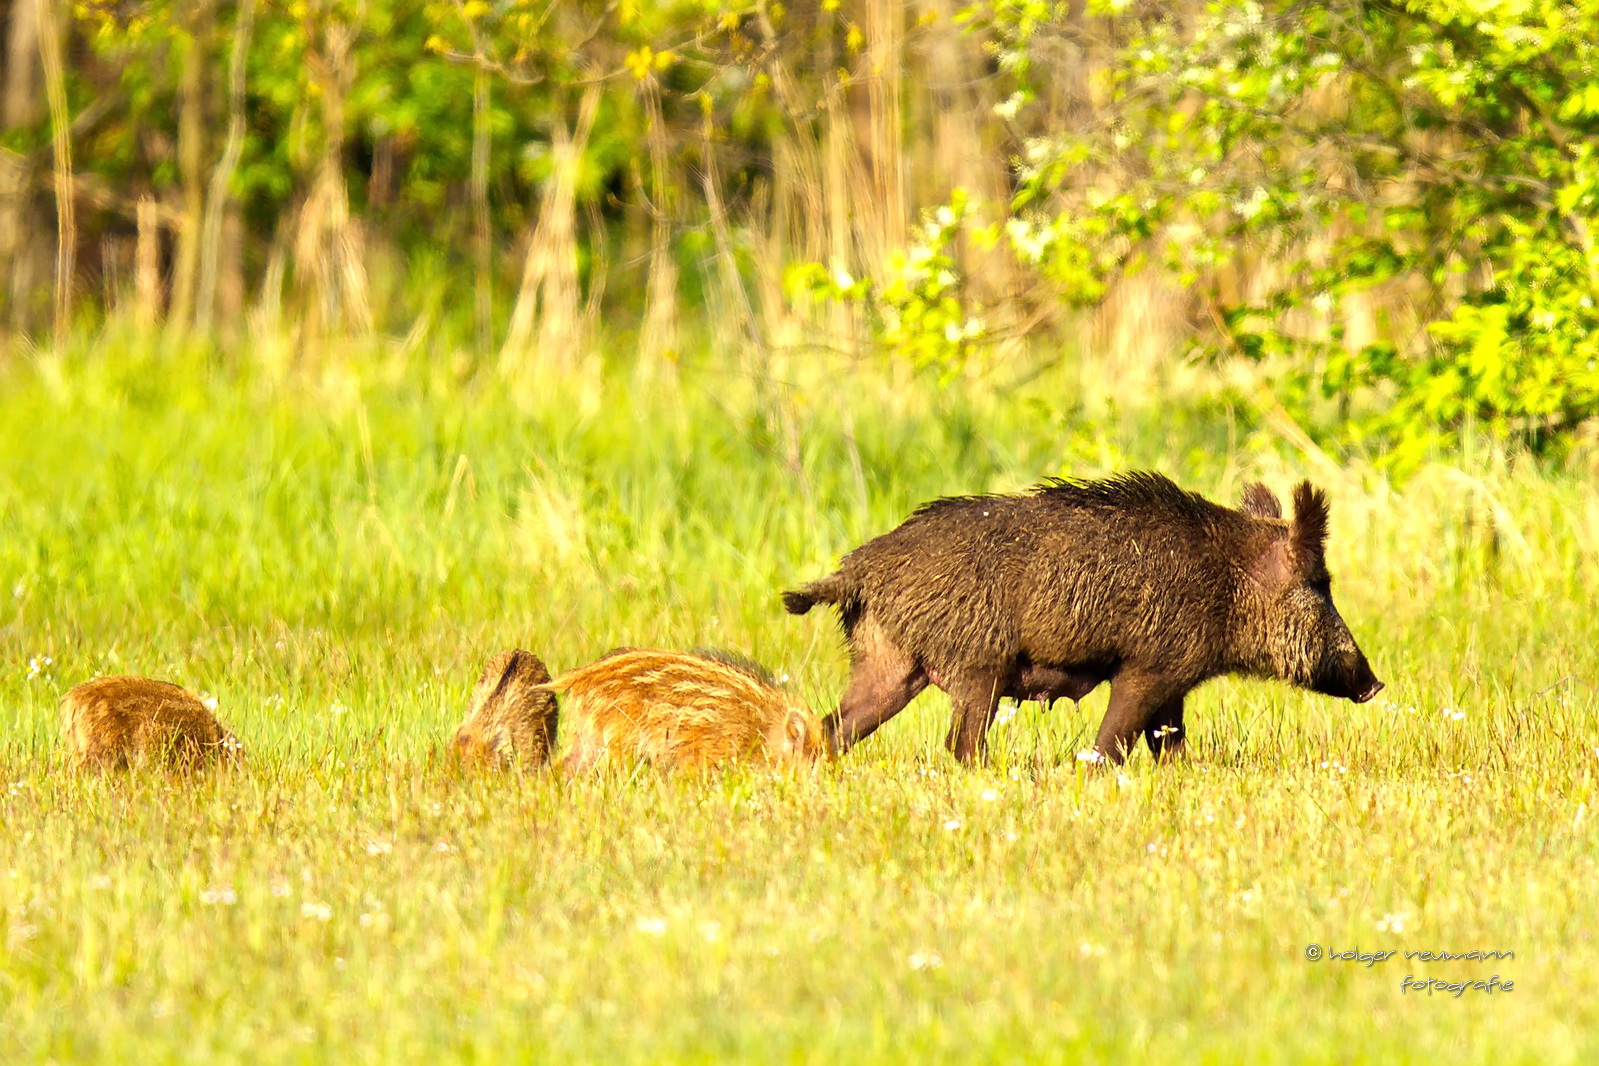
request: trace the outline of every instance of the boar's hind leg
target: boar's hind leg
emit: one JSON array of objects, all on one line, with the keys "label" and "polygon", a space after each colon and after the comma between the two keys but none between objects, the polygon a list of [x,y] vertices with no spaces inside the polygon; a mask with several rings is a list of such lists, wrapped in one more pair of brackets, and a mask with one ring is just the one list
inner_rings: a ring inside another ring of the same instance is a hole
[{"label": "boar's hind leg", "polygon": [[987,750],[986,734],[995,715],[1001,687],[997,678],[971,678],[950,686],[953,706],[951,727],[945,743],[959,763],[970,765],[985,758]]},{"label": "boar's hind leg", "polygon": [[857,630],[854,663],[848,687],[840,702],[838,711],[823,720],[823,729],[834,754],[841,754],[868,736],[897,713],[927,686],[928,678],[924,670],[912,659],[880,635],[874,640],[859,640],[869,625],[863,623]]},{"label": "boar's hind leg", "polygon": [[1184,723],[1184,697],[1180,694],[1158,707],[1145,725],[1143,732],[1151,752],[1158,761],[1179,755],[1183,750],[1186,734]]},{"label": "boar's hind leg", "polygon": [[1172,686],[1158,677],[1133,670],[1123,669],[1113,678],[1109,704],[1094,744],[1096,750],[1113,763],[1120,764],[1130,754],[1142,731],[1159,728],[1156,717],[1175,703],[1180,720],[1183,691],[1173,691]]}]

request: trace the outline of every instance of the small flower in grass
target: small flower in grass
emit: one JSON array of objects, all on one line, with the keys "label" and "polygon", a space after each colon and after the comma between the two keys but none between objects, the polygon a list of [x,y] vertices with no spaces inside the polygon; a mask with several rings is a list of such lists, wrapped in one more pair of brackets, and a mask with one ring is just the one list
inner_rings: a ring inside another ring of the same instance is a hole
[{"label": "small flower in grass", "polygon": [[330,712],[333,716],[338,717],[345,715],[348,711],[348,707],[340,701],[334,701],[330,707]]},{"label": "small flower in grass", "polygon": [[379,839],[368,840],[366,847],[367,855],[375,857],[388,854],[392,852],[393,846],[391,842]]},{"label": "small flower in grass", "polygon": [[201,891],[199,897],[202,903],[210,905],[224,905],[231,906],[237,902],[237,895],[234,887],[230,884],[211,886]]},{"label": "small flower in grass", "polygon": [[1091,764],[1103,764],[1106,760],[1104,754],[1095,749],[1090,748],[1081,750],[1076,754],[1076,761]]},{"label": "small flower in grass", "polygon": [[109,889],[112,885],[112,880],[110,876],[101,872],[90,877],[88,881],[88,885],[91,889],[100,890]]},{"label": "small flower in grass", "polygon": [[303,917],[324,922],[330,921],[333,915],[333,908],[329,904],[322,902],[307,901],[301,903],[300,912]]},{"label": "small flower in grass", "polygon": [[453,845],[445,840],[441,839],[436,842],[434,849],[436,853],[449,853],[455,850]]},{"label": "small flower in grass", "polygon": [[635,923],[635,930],[646,935],[661,936],[665,934],[667,927],[667,921],[664,917],[654,916],[640,916]]},{"label": "small flower in grass", "polygon": [[1465,716],[1464,712],[1450,707],[1441,708],[1441,714],[1446,721],[1458,721],[1463,720]]},{"label": "small flower in grass", "polygon": [[908,961],[913,970],[928,970],[940,968],[943,964],[942,958],[935,950],[910,954]]},{"label": "small flower in grass", "polygon": [[997,727],[1004,726],[1011,722],[1015,717],[1017,712],[1017,708],[1015,704],[1007,704],[1000,707],[997,712],[993,721],[993,725]]},{"label": "small flower in grass", "polygon": [[962,827],[962,822],[958,819],[951,818],[943,823],[943,828],[947,831],[959,831]]},{"label": "small flower in grass", "polygon": [[28,679],[32,680],[42,676],[48,679],[51,675],[49,670],[53,665],[53,657],[46,655],[30,657],[28,664]]},{"label": "small flower in grass", "polygon": [[200,693],[200,701],[207,710],[214,712],[218,709],[219,701],[217,697],[208,693]]},{"label": "small flower in grass", "polygon": [[1117,772],[1117,783],[1119,787],[1125,788],[1131,786],[1133,782],[1132,778],[1124,772]]},{"label": "small flower in grass", "polygon": [[1402,912],[1391,912],[1383,915],[1378,921],[1376,926],[1379,932],[1400,933],[1404,932],[1409,922],[1409,916]]},{"label": "small flower in grass", "polygon": [[981,799],[985,802],[995,802],[998,798],[998,794],[996,790],[988,789],[981,792]]}]

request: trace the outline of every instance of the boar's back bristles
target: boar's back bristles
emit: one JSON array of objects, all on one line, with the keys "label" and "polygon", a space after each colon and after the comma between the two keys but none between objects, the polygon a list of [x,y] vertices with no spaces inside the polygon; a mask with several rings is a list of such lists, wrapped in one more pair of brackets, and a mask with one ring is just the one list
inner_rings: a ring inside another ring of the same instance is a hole
[{"label": "boar's back bristles", "polygon": [[174,684],[135,676],[107,676],[77,685],[66,694],[60,705],[63,735],[70,757],[79,769],[116,769],[139,765],[156,765],[176,769],[196,769],[220,759],[236,760],[241,753],[240,746],[197,695]]},{"label": "boar's back bristles", "polygon": [[810,760],[823,750],[819,722],[749,663],[706,654],[643,649],[622,649],[554,680],[547,687],[564,693],[568,768],[583,769],[605,759],[650,763],[660,768],[699,769],[739,760],[781,763]]}]

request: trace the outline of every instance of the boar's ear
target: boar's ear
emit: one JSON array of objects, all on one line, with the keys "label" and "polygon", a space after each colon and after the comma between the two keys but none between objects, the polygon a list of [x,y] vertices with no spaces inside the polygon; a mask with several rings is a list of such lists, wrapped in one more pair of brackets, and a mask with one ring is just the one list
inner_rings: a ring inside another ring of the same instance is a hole
[{"label": "boar's ear", "polygon": [[1256,482],[1246,486],[1242,496],[1241,508],[1244,512],[1261,518],[1278,519],[1282,517],[1281,505],[1278,499],[1264,483]]},{"label": "boar's ear", "polygon": [[1317,568],[1323,563],[1328,526],[1328,501],[1324,492],[1305,480],[1294,489],[1294,513],[1291,531],[1291,537],[1296,562],[1305,570]]},{"label": "boar's ear", "polygon": [[1279,534],[1267,542],[1263,551],[1252,562],[1248,570],[1253,579],[1266,589],[1274,593],[1290,584],[1295,578],[1294,552],[1289,535]]}]

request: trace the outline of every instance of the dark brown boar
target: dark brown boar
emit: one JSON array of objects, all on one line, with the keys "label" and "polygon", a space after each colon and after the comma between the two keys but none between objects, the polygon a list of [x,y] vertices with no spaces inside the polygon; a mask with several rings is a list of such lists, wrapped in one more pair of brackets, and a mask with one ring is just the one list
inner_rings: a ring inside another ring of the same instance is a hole
[{"label": "dark brown boar", "polygon": [[555,694],[543,687],[551,678],[542,660],[523,649],[503,651],[490,659],[472,693],[469,711],[454,738],[455,751],[460,760],[503,769],[519,762],[526,766],[539,766],[548,763],[556,738],[559,711]]},{"label": "dark brown boar", "polygon": [[1188,692],[1209,678],[1228,673],[1278,678],[1321,693],[1363,703],[1382,688],[1333,603],[1324,553],[1329,508],[1324,494],[1306,482],[1295,488],[1293,520],[1284,521],[1278,499],[1262,484],[1249,486],[1239,511],[1218,505],[1154,473],[1133,473],[1102,480],[1052,480],[1025,494],[948,498],[924,505],[907,522],[846,554],[837,572],[784,596],[787,611],[802,615],[818,602],[837,605],[852,654],[853,674],[837,711],[823,722],[830,746],[839,753],[868,736],[932,682],[952,696],[953,718],[946,744],[962,763],[981,758],[998,699],[1080,699],[1106,679],[1112,683],[1110,702],[1093,747],[1099,756],[1120,763],[1142,732],[1156,757],[1179,751],[1184,741],[1183,702]]}]

